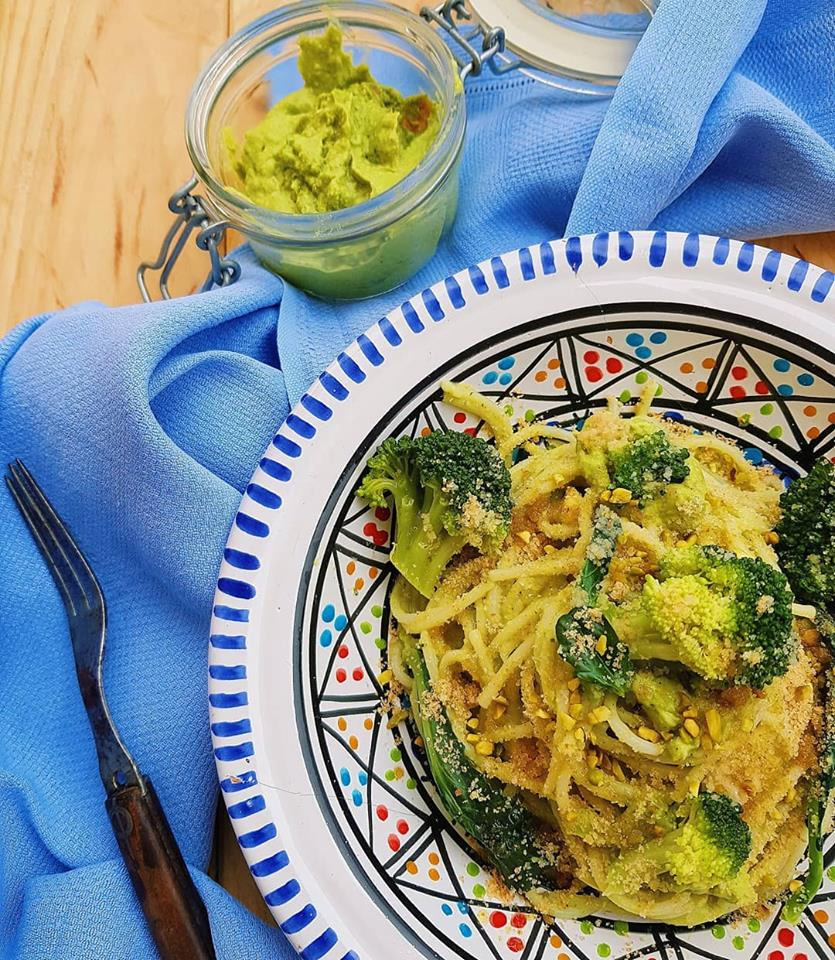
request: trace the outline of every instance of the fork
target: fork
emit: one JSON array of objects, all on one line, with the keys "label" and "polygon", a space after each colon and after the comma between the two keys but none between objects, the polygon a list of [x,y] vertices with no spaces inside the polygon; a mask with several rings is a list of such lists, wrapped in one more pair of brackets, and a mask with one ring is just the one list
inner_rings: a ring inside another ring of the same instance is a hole
[{"label": "fork", "polygon": [[66,526],[21,459],[10,465],[5,479],[12,496],[58,588],[66,610],[81,695],[91,725],[97,753],[101,778],[106,792],[106,809],[135,891],[162,960],[214,960],[215,956],[206,909],[193,883],[150,779],[143,775],[121,739],[110,714],[103,687],[103,664],[106,636],[106,603],[96,576]]}]

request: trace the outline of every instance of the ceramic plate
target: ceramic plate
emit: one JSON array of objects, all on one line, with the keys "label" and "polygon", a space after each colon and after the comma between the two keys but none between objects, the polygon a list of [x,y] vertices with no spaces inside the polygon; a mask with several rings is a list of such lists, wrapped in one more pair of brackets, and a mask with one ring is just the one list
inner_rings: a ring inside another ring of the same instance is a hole
[{"label": "ceramic plate", "polygon": [[379,710],[391,581],[389,512],[359,504],[352,495],[367,458],[384,436],[436,429],[475,430],[476,422],[442,404],[438,384],[442,378],[464,379],[523,414],[571,426],[612,394],[628,399],[652,376],[661,386],[654,408],[668,417],[716,429],[741,442],[752,463],[768,462],[789,477],[821,456],[835,456],[835,343],[833,275],[792,257],[744,243],[695,235],[626,232],[568,239],[500,255],[423,291],[360,336],[314,384],[279,430],[256,470],[236,516],[218,581],[209,655],[211,730],[223,796],[246,860],[273,914],[305,960],[417,960],[425,957],[532,960],[729,958],[782,960],[831,957],[835,933],[835,867],[830,843],[825,890],[801,925],[792,931],[775,918],[682,931],[640,922],[616,924],[606,919],[548,924],[523,904],[492,902],[485,872],[440,814],[406,723],[390,730]]}]

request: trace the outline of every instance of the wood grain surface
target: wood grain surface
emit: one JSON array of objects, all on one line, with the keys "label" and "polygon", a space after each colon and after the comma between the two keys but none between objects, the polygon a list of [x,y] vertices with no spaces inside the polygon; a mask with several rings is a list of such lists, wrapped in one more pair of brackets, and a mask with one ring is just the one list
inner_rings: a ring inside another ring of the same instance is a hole
[{"label": "wood grain surface", "polygon": [[[168,196],[191,173],[182,137],[185,102],[195,76],[209,55],[230,33],[277,4],[276,0],[81,0],[0,0],[0,224],[6,237],[0,263],[0,335],[27,316],[93,297],[114,305],[138,301],[134,273],[140,260],[153,258],[170,219],[166,206]],[[220,882],[257,915],[272,922],[240,853],[226,815],[219,813],[211,869]],[[767,239],[777,248],[835,270],[835,233]],[[191,248],[177,274],[173,292],[186,292],[200,283],[207,270],[203,256]],[[403,0],[404,5],[419,9],[420,0]]]},{"label": "wood grain surface", "polygon": [[[183,141],[183,115],[188,92],[200,66],[229,33],[277,4],[275,0],[82,0],[72,4],[58,0],[0,0],[0,221],[6,238],[0,264],[0,335],[26,316],[92,297],[114,305],[137,301],[134,273],[139,261],[153,257],[170,220],[166,205],[168,195],[188,177],[190,169]],[[771,239],[774,246],[831,268],[835,265],[835,234]],[[180,294],[194,288],[205,276],[205,260],[191,245],[172,287]],[[402,0],[417,10],[421,0]]]}]

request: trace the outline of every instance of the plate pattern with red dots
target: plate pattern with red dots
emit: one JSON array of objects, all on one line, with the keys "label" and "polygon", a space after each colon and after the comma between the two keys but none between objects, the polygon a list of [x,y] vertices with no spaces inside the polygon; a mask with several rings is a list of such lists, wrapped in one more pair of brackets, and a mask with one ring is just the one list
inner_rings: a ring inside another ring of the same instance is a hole
[{"label": "plate pattern with red dots", "polygon": [[[394,522],[389,509],[368,507],[353,497],[362,464],[331,501],[336,518],[315,579],[303,655],[310,670],[314,723],[302,734],[317,740],[324,767],[311,772],[326,803],[332,803],[346,848],[356,850],[355,870],[370,861],[376,874],[367,887],[396,912],[409,911],[412,928],[425,924],[449,948],[450,956],[531,960],[589,960],[593,958],[679,960],[700,957],[738,957],[742,960],[805,960],[831,956],[835,935],[835,869],[829,845],[827,885],[799,927],[790,930],[775,917],[678,932],[655,924],[615,922],[604,918],[546,923],[523,903],[507,905],[493,895],[489,875],[440,813],[413,727],[403,718],[391,730],[379,708],[389,678],[385,640],[389,627],[388,593],[394,576],[389,557]],[[835,365],[825,369],[806,348],[772,350],[755,331],[715,319],[710,336],[689,321],[686,309],[665,308],[656,314],[645,304],[640,310],[611,308],[605,323],[589,320],[581,329],[562,334],[557,318],[544,318],[460,361],[454,373],[499,402],[516,422],[540,419],[574,429],[612,394],[628,404],[651,378],[657,385],[653,409],[665,417],[724,432],[740,443],[751,463],[769,463],[788,480],[835,449]],[[377,441],[388,435],[424,435],[435,430],[464,430],[478,436],[483,425],[476,418],[444,406],[439,389],[418,405],[402,404],[381,418]]]}]

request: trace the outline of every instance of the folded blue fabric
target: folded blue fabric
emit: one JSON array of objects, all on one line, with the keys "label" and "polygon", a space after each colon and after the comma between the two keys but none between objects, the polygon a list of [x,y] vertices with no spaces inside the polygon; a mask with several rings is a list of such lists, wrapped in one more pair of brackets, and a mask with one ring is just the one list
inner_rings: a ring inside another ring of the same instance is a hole
[{"label": "folded blue fabric", "polygon": [[[90,303],[28,321],[0,343],[0,458],[23,456],[72,527],[100,576],[111,613],[105,678],[114,717],[139,763],[155,784],[208,907],[220,958],[291,956],[280,932],[256,920],[202,873],[209,854],[217,792],[208,734],[205,672],[207,622],[221,550],[242,489],[262,450],[305,387],[341,347],[395,302],[448,273],[498,251],[572,232],[655,226],[750,236],[835,227],[835,206],[828,202],[835,176],[835,5],[830,0],[665,0],[612,102],[569,95],[520,75],[477,79],[468,90],[469,123],[458,221],[433,261],[403,289],[373,302],[327,305],[285,286],[242,251],[243,278],[233,287],[168,303],[113,309]],[[151,957],[155,955],[105,815],[93,744],[78,693],[63,608],[42,562],[4,490],[0,497],[0,650],[0,953],[27,960]]]}]

